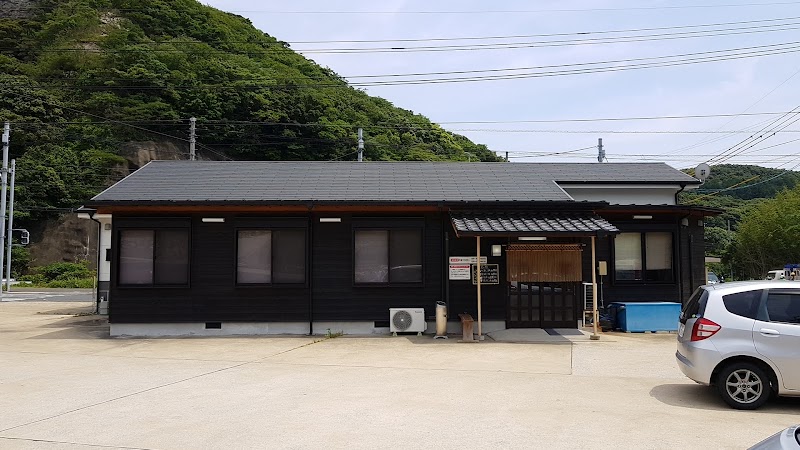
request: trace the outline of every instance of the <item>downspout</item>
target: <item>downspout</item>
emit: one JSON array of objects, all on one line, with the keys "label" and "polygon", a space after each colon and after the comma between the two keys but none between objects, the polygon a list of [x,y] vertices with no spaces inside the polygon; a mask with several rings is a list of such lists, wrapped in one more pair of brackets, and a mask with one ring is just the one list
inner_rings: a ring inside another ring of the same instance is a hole
[{"label": "downspout", "polygon": [[443,260],[444,268],[444,287],[443,292],[444,300],[448,308],[448,312],[450,311],[449,296],[450,287],[449,272],[449,233],[445,231],[444,234],[444,262]]},{"label": "downspout", "polygon": [[689,261],[689,274],[690,290],[693,291],[695,287],[694,288],[695,281],[694,283],[693,262],[693,241],[694,241],[692,232],[689,229],[689,255],[688,253]]},{"label": "downspout", "polygon": [[684,293],[683,260],[683,238],[682,227],[683,229],[682,221],[689,216],[678,219],[677,228],[678,250],[678,268],[679,266],[678,275],[679,296],[682,306],[684,303]]},{"label": "downspout", "polygon": [[[683,254],[682,226],[683,217],[678,221],[678,255],[679,267],[678,276],[679,298],[683,306],[684,303],[683,268],[682,262],[683,260],[682,256]],[[681,184],[679,190],[675,192],[674,198],[676,207],[679,203],[679,194],[684,191],[686,184]],[[685,218],[688,218],[688,214],[687,216]]]},{"label": "downspout", "polygon": [[313,336],[313,273],[314,275],[313,266],[313,215],[310,207],[309,212],[309,219],[308,236],[309,244],[307,247],[307,257],[308,265],[307,269],[308,285],[308,305],[309,315],[308,319],[309,331],[309,336]]},{"label": "downspout", "polygon": [[678,198],[680,193],[683,192],[686,186],[686,184],[681,184],[680,187],[680,189],[676,192],[674,197],[676,207],[679,203],[679,202]]},{"label": "downspout", "polygon": [[98,224],[98,229],[96,245],[97,258],[96,271],[96,275],[95,309],[94,314],[99,314],[100,298],[100,280],[99,280],[101,260],[101,249],[100,245],[102,230],[102,223],[94,218],[96,210],[89,213],[89,218]]}]

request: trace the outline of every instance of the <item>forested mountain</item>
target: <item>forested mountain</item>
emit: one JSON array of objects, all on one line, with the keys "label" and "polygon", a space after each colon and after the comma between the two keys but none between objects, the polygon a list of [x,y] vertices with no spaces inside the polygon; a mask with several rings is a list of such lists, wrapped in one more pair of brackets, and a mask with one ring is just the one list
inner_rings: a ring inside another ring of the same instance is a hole
[{"label": "forested mountain", "polygon": [[[725,211],[721,216],[707,218],[705,233],[707,256],[723,257],[723,264],[712,266],[714,270],[727,276],[733,272],[736,278],[762,277],[766,267],[782,267],[784,263],[792,262],[800,256],[797,252],[796,239],[789,237],[796,235],[796,226],[787,227],[784,223],[793,223],[800,207],[792,201],[800,196],[800,172],[746,165],[719,165],[712,167],[711,175],[699,189],[681,194],[680,201],[684,204],[721,208]],[[754,237],[762,234],[766,236],[760,244],[753,244],[759,240]],[[686,170],[688,174],[693,174],[693,170]],[[747,229],[741,230],[743,223]],[[773,216],[767,220],[766,215]],[[755,261],[753,255],[759,256]]]},{"label": "forested mountain", "polygon": [[190,117],[197,117],[198,155],[208,159],[303,160],[355,159],[357,127],[364,127],[367,160],[499,160],[488,148],[446,131],[423,116],[394,106],[389,102],[352,88],[340,76],[292,51],[287,44],[254,28],[247,19],[205,6],[194,0],[8,0],[0,3],[0,120],[12,121],[12,157],[18,158],[17,199],[22,210],[40,216],[43,209],[74,207],[137,166],[135,160],[122,158],[119,150],[132,142],[155,141],[155,145],[168,144],[186,158]]}]

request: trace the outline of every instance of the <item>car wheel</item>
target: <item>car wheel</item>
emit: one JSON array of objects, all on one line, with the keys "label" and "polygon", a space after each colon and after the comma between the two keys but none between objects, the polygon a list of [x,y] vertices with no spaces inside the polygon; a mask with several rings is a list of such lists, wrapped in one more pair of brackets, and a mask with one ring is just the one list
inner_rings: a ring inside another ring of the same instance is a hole
[{"label": "car wheel", "polygon": [[771,398],[772,390],[768,375],[765,371],[756,365],[749,363],[742,362],[728,365],[719,373],[716,385],[718,392],[726,403],[735,409],[750,410],[757,409]]}]

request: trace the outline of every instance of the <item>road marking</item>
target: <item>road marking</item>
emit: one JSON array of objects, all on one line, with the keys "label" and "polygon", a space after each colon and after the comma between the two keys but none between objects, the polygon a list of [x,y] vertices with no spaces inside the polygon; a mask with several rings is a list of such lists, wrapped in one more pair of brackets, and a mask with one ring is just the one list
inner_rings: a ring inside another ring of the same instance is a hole
[{"label": "road marking", "polygon": [[66,294],[56,294],[34,293],[22,293],[13,295],[26,295],[26,297],[11,297],[3,296],[1,300],[5,302],[23,301],[27,300],[38,299],[43,299],[55,297],[64,297]]}]

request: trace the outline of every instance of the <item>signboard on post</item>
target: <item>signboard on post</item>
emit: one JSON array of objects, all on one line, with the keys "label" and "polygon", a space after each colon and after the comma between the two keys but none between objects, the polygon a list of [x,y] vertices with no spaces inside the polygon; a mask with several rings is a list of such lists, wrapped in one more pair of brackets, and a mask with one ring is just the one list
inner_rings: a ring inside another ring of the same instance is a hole
[{"label": "signboard on post", "polygon": [[[450,256],[449,259],[449,265],[460,264],[477,264],[477,256]],[[481,264],[486,264],[488,260],[486,256],[481,256]]]},{"label": "signboard on post", "polygon": [[449,280],[470,280],[471,276],[470,265],[468,264],[449,264]]},{"label": "signboard on post", "polygon": [[[481,264],[481,284],[491,284],[495,285],[499,284],[500,279],[499,274],[499,264]],[[471,265],[471,277],[473,285],[477,285],[477,265]]]}]

